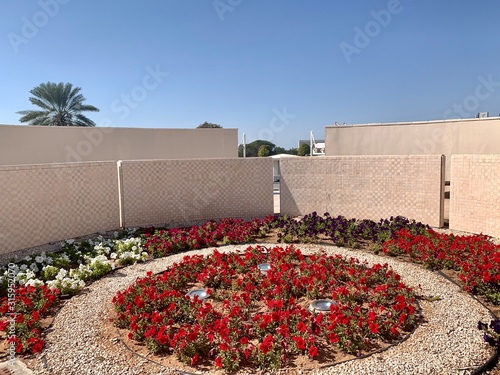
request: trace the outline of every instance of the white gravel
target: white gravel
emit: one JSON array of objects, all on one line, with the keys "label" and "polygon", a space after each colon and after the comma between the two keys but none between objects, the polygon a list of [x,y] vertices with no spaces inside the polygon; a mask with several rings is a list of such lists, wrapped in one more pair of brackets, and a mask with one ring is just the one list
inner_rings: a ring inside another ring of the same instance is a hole
[{"label": "white gravel", "polygon": [[[420,302],[425,323],[421,324],[406,341],[381,353],[312,372],[316,374],[417,374],[462,375],[469,374],[488,360],[493,352],[483,341],[477,326],[478,320],[489,321],[491,317],[488,310],[454,284],[442,277],[415,265],[376,255],[332,246],[314,245],[295,245],[305,253],[323,249],[327,252],[351,256],[370,263],[387,263],[402,276],[403,283],[416,289],[421,285],[423,296],[440,296],[441,300],[430,302],[424,301]],[[147,271],[160,272],[173,263],[181,261],[185,253],[123,268],[90,285],[80,294],[67,301],[54,320],[53,329],[48,332],[46,349],[30,365],[35,374],[71,375],[76,374],[179,374],[175,369],[168,369],[152,364],[133,355],[118,341],[103,340],[99,334],[106,319],[111,300],[116,291],[127,287],[138,277],[143,277]],[[219,251],[227,252],[245,248],[250,245],[218,247]],[[207,254],[212,252],[214,248],[201,250],[196,253]],[[276,244],[268,244],[264,246],[276,246]],[[215,370],[209,373],[221,373]]]}]

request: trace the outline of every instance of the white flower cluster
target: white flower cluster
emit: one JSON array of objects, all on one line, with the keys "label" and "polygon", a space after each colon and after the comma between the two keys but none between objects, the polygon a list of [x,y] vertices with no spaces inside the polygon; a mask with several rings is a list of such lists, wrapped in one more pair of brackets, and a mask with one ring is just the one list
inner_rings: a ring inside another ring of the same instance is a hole
[{"label": "white flower cluster", "polygon": [[76,294],[85,286],[85,282],[82,280],[77,278],[69,277],[68,273],[65,269],[61,268],[55,280],[47,281],[47,286],[52,289],[55,288],[59,289],[62,294]]},{"label": "white flower cluster", "polygon": [[[129,264],[144,261],[149,256],[143,249],[141,239],[132,237],[125,239],[105,239],[100,235],[94,240],[90,239],[83,242],[77,242],[72,239],[66,240],[61,244],[64,252],[46,255],[45,251],[36,255],[26,257],[13,266],[17,283],[35,286],[46,285],[50,288],[57,288],[64,294],[75,294],[85,286],[85,281],[98,278],[115,268],[115,261],[124,264]],[[0,285],[5,284],[8,279],[8,270],[4,269],[3,275],[0,276]],[[78,264],[78,268],[68,268],[73,264]],[[128,230],[129,236],[132,231]],[[67,255],[71,252],[71,257]]]},{"label": "white flower cluster", "polygon": [[90,279],[92,274],[92,270],[90,269],[89,265],[80,264],[78,268],[76,268],[70,269],[69,273],[70,277],[75,279],[86,280]]},{"label": "white flower cluster", "polygon": [[143,249],[142,244],[142,239],[138,238],[131,237],[126,239],[120,240],[115,240],[114,252],[110,254],[110,259],[116,259],[122,263],[132,263],[144,261],[148,255]]}]

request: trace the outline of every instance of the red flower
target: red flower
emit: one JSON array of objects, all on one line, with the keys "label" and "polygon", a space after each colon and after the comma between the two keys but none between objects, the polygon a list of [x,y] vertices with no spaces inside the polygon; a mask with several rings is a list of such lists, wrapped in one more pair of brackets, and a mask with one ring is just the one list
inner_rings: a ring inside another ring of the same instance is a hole
[{"label": "red flower", "polygon": [[263,341],[260,345],[259,348],[263,353],[263,354],[267,354],[268,352],[272,350],[273,342],[274,340],[272,335],[270,334],[266,336]]},{"label": "red flower", "polygon": [[199,359],[199,358],[198,354],[194,354],[191,359],[191,366],[195,366]]},{"label": "red flower", "polygon": [[306,332],[307,328],[307,327],[304,322],[303,323],[302,321],[297,324],[297,329],[302,333]]},{"label": "red flower", "polygon": [[3,320],[1,321],[0,322],[0,331],[5,331],[9,325],[9,322],[7,320]]},{"label": "red flower", "polygon": [[329,340],[331,343],[335,343],[339,341],[339,340],[338,336],[334,333],[333,332],[328,335]]},{"label": "red flower", "polygon": [[309,356],[311,357],[315,357],[318,353],[318,348],[315,346],[311,346],[309,349]]},{"label": "red flower", "polygon": [[140,295],[139,295],[135,297],[134,301],[135,305],[139,308],[143,308],[145,305],[144,301],[142,300]]},{"label": "red flower", "polygon": [[370,331],[374,334],[378,334],[379,332],[379,327],[377,323],[371,322],[370,324],[369,322],[369,327]]},{"label": "red flower", "polygon": [[292,339],[295,343],[296,344],[298,349],[301,350],[305,350],[306,348],[306,344],[303,338],[299,336],[296,336],[292,337]]},{"label": "red flower", "polygon": [[29,343],[33,352],[33,353],[37,353],[41,352],[43,348],[44,342],[42,339],[36,338],[29,338],[27,341],[28,345]]},{"label": "red flower", "polygon": [[215,360],[215,363],[217,367],[222,368],[222,359],[219,355]]}]

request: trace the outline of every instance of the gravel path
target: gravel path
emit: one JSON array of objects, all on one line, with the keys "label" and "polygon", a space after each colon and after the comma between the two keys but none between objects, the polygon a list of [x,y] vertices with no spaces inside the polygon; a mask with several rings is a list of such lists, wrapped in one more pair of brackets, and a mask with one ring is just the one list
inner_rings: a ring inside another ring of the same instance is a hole
[{"label": "gravel path", "polygon": [[[401,262],[394,259],[332,246],[314,245],[296,245],[305,253],[323,249],[328,253],[336,253],[357,258],[368,263],[388,263],[402,278],[406,285],[416,288],[420,285],[424,296],[440,296],[441,300],[432,302],[424,301],[420,302],[425,320],[406,341],[381,353],[312,372],[316,374],[417,374],[462,375],[469,374],[488,360],[493,352],[485,345],[477,328],[478,320],[487,321],[491,319],[488,310],[454,284],[444,278],[410,263]],[[133,355],[118,341],[103,340],[99,334],[107,317],[111,299],[117,290],[126,288],[138,277],[144,276],[147,271],[160,272],[173,263],[181,261],[185,253],[123,268],[104,278],[93,283],[80,294],[67,301],[56,317],[52,328],[47,335],[46,350],[30,365],[36,374],[70,375],[75,374],[180,374],[174,369],[168,369],[152,364]],[[218,247],[219,251],[226,252],[245,248],[249,245]],[[202,254],[210,254],[214,248],[196,252]]]}]

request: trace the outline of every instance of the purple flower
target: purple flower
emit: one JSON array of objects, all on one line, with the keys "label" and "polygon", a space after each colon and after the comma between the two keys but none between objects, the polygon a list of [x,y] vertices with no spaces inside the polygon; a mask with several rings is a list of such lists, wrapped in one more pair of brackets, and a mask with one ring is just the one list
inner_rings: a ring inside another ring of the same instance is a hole
[{"label": "purple flower", "polygon": [[494,319],[496,320],[492,320],[489,327],[493,329],[495,333],[500,334],[500,319]]},{"label": "purple flower", "polygon": [[477,329],[478,327],[478,330],[485,330],[489,327],[488,326],[487,324],[480,321],[478,323]]},{"label": "purple flower", "polygon": [[494,337],[492,337],[486,333],[483,336],[484,341],[490,345],[491,346],[496,346],[496,341],[492,338]]}]

